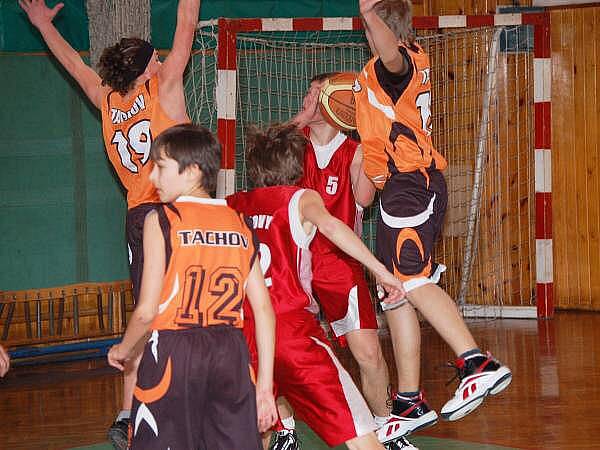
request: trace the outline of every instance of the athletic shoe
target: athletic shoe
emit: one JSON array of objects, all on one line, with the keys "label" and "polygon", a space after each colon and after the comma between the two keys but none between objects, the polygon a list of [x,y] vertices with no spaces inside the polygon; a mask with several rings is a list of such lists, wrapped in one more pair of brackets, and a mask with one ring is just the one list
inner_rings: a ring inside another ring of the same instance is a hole
[{"label": "athletic shoe", "polygon": [[431,409],[424,398],[422,390],[417,397],[410,399],[399,396],[395,394],[392,401],[392,412],[386,424],[377,430],[377,436],[380,442],[385,444],[415,431],[434,425],[438,419],[437,413]]},{"label": "athletic shoe", "polygon": [[288,430],[289,429],[285,429],[278,431],[274,432],[274,438],[271,445],[270,450],[300,450],[301,448],[299,439],[295,430],[294,429]]},{"label": "athletic shoe", "polygon": [[412,444],[405,437],[401,437],[396,440],[392,441],[385,445],[386,450],[419,450],[418,447],[417,447]]},{"label": "athletic shoe", "polygon": [[512,374],[509,368],[503,365],[488,352],[486,355],[479,354],[466,358],[458,358],[454,364],[448,364],[456,369],[456,376],[452,379],[459,378],[460,382],[453,398],[444,405],[441,411],[441,415],[444,420],[455,421],[470,413],[481,404],[488,395],[496,395],[505,389],[510,383],[512,379]]},{"label": "athletic shoe", "polygon": [[109,441],[113,446],[115,450],[128,450],[128,433],[129,429],[130,419],[129,418],[116,421],[112,424],[108,431],[108,437]]}]

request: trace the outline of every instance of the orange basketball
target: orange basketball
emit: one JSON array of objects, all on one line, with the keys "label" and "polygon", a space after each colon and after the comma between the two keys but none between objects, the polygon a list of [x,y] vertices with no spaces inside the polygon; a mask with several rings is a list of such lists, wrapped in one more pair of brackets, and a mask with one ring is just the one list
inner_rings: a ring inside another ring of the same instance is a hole
[{"label": "orange basketball", "polygon": [[355,102],[353,89],[358,74],[350,72],[344,72],[333,76],[324,82],[319,95],[319,107],[322,114],[326,121],[332,126],[341,130],[356,130]]}]

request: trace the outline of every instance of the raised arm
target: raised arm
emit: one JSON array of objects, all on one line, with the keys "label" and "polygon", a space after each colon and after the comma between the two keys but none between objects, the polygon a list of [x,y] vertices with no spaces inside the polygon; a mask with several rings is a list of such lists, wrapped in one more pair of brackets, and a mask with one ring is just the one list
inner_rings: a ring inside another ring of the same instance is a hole
[{"label": "raised arm", "polygon": [[273,394],[273,368],[274,364],[275,318],[268,291],[266,287],[258,259],[256,259],[251,270],[246,287],[246,293],[252,309],[255,321],[256,339],[258,355],[258,370],[256,386],[256,395],[259,432],[264,432],[272,426],[278,417]]},{"label": "raised arm", "polygon": [[377,260],[356,234],[344,223],[330,214],[326,209],[322,199],[316,191],[306,190],[300,198],[299,210],[302,222],[316,225],[319,231],[340,249],[360,262],[376,277],[377,281],[389,294],[385,302],[394,303],[404,298],[405,294],[402,282],[389,273],[383,264]]},{"label": "raised arm", "polygon": [[176,82],[183,79],[183,75],[190,56],[196,28],[199,18],[200,0],[180,0],[178,4],[177,15],[177,21],[172,48],[161,67],[159,74],[159,79],[162,86],[171,82]]},{"label": "raised arm", "polygon": [[374,198],[376,188],[366,175],[363,168],[363,158],[362,147],[358,146],[350,167],[350,173],[354,197],[357,204],[364,208],[370,206]]},{"label": "raised arm", "polygon": [[387,70],[392,73],[402,75],[406,73],[408,69],[408,64],[404,58],[398,50],[398,40],[392,31],[382,19],[377,14],[374,9],[375,5],[382,0],[359,0],[360,15],[362,16],[366,34],[372,51],[374,55],[378,55],[381,61]]},{"label": "raised arm", "polygon": [[59,3],[51,9],[47,7],[44,0],[19,0],[20,7],[24,10],[32,24],[38,29],[47,45],[52,53],[66,70],[77,82],[91,101],[97,108],[101,107],[103,89],[101,85],[101,80],[97,73],[83,61],[79,54],[74,50],[58,31],[52,22],[54,18],[64,5],[63,3]]}]

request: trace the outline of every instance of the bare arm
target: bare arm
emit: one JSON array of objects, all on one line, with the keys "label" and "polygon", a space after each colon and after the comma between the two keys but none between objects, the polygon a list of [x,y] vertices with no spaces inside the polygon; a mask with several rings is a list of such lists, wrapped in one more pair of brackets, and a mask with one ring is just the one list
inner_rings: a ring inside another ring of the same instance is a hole
[{"label": "bare arm", "polygon": [[148,332],[153,321],[158,313],[158,308],[165,270],[165,245],[156,212],[152,212],[147,215],[144,223],[143,240],[144,264],[139,300],[129,322],[122,342],[112,347],[108,355],[109,364],[123,371],[123,362],[133,357],[137,352],[139,342]]},{"label": "bare arm", "polygon": [[63,8],[64,4],[60,3],[51,9],[46,6],[44,0],[19,0],[20,7],[24,10],[32,24],[38,29],[49,48],[52,53],[66,70],[77,82],[94,105],[100,110],[103,92],[101,84],[101,80],[97,73],[83,61],[79,54],[74,50],[53,25],[52,21],[58,12]]},{"label": "bare arm", "polygon": [[318,107],[318,100],[320,92],[319,88],[315,86],[311,86],[303,101],[302,110],[289,121],[295,124],[297,128],[301,130],[305,128],[311,121],[313,119]]},{"label": "bare arm", "polygon": [[364,208],[369,206],[372,204],[375,194],[376,188],[364,172],[362,165],[363,159],[362,147],[358,146],[351,164],[350,169],[351,180],[352,184],[354,197],[357,204]]},{"label": "bare arm", "polygon": [[268,291],[266,287],[258,259],[256,259],[251,269],[246,288],[246,293],[252,309],[255,321],[256,339],[258,354],[258,369],[256,389],[258,418],[259,422],[259,431],[264,432],[273,425],[277,418],[277,414],[273,392],[273,375],[275,331],[275,318]]},{"label": "bare arm", "polygon": [[183,84],[183,75],[189,59],[199,16],[200,0],[179,0],[177,14],[177,23],[172,48],[169,54],[162,65],[158,74],[159,84],[159,95],[162,105],[166,112],[172,119],[180,121],[189,121],[186,111]]},{"label": "bare arm", "polygon": [[307,190],[301,195],[299,207],[302,223],[308,222],[315,225],[321,233],[343,251],[365,265],[373,274],[376,278],[378,283],[382,285],[388,293],[387,302],[395,302],[404,297],[405,293],[401,282],[388,272],[384,265],[378,261],[355,233],[344,223],[330,214],[326,209],[322,199],[316,191]]},{"label": "bare arm", "polygon": [[385,68],[390,72],[395,74],[402,75],[407,72],[408,66],[404,58],[398,50],[398,41],[395,35],[380,17],[376,13],[373,8],[380,0],[359,0],[360,13],[363,19],[366,35],[374,55],[378,55]]},{"label": "bare arm", "polygon": [[8,354],[6,350],[0,345],[0,377],[2,377],[8,372],[10,365],[10,359]]}]

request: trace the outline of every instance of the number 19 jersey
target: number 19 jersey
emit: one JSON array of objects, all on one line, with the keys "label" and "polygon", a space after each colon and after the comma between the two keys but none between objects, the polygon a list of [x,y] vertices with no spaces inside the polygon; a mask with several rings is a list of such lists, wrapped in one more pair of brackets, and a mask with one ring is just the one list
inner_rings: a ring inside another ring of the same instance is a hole
[{"label": "number 19 jersey", "polygon": [[157,209],[160,225],[165,242],[166,258],[166,269],[157,317],[151,326],[153,330],[177,329],[225,325],[239,328],[243,326],[242,304],[245,293],[245,286],[257,253],[253,234],[241,216],[228,206],[224,200],[180,197],[174,203],[162,205]]},{"label": "number 19 jersey", "polygon": [[103,136],[107,155],[127,193],[128,210],[144,203],[156,203],[160,201],[154,186],[148,179],[153,166],[150,156],[150,147],[153,139],[166,129],[178,123],[167,116],[160,105],[158,91],[158,78],[155,76],[140,86],[125,100],[117,91],[110,91],[103,100],[101,108]]}]

